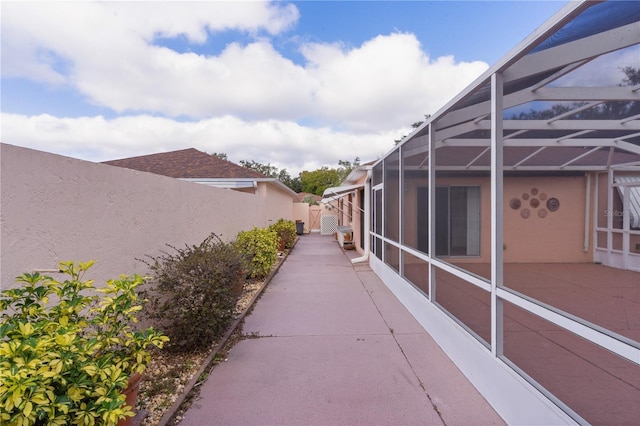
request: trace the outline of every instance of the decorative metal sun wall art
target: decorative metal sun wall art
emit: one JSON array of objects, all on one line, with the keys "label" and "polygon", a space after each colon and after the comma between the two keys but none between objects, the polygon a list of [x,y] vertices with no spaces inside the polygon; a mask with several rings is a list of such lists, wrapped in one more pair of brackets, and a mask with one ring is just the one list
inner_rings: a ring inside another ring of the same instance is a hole
[{"label": "decorative metal sun wall art", "polygon": [[549,212],[554,212],[558,210],[560,206],[559,200],[554,197],[548,198],[547,194],[534,187],[528,192],[523,193],[520,198],[516,197],[512,198],[509,202],[510,207],[515,210],[519,210],[522,206],[527,206],[520,211],[520,216],[525,219],[529,218],[532,213],[536,213],[539,218],[546,218]]}]

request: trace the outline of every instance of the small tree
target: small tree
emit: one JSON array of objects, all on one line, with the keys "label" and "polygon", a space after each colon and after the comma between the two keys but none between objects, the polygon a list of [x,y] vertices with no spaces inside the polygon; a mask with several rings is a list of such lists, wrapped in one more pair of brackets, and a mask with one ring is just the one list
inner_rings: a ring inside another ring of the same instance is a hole
[{"label": "small tree", "polygon": [[240,164],[244,167],[254,170],[268,177],[275,178],[291,189],[296,192],[302,192],[302,187],[300,177],[292,177],[286,169],[279,170],[277,167],[271,165],[270,163],[262,164],[253,160],[241,160]]},{"label": "small tree", "polygon": [[[420,120],[422,121],[417,121],[411,124],[411,128],[416,129],[420,127],[424,122],[424,120]],[[397,145],[408,135],[404,135],[399,139],[395,139],[394,141],[395,145]],[[426,121],[428,119],[432,116],[429,114],[425,114],[424,117]]]}]

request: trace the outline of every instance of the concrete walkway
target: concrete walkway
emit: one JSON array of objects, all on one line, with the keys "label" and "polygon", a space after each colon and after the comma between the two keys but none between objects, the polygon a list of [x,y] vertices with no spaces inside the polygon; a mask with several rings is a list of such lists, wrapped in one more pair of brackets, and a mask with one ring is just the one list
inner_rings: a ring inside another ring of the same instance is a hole
[{"label": "concrete walkway", "polygon": [[353,266],[348,258],[356,256],[355,252],[343,252],[333,237],[310,234],[301,238],[245,322],[244,333],[253,337],[241,341],[229,352],[228,361],[217,366],[203,385],[200,394],[183,418],[181,426],[198,425],[484,425],[505,424],[502,420],[388,289],[366,265]]}]

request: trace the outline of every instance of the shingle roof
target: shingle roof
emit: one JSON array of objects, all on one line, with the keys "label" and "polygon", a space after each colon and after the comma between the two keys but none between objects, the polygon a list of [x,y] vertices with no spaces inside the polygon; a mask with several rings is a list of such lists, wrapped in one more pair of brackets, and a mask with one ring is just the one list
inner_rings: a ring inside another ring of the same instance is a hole
[{"label": "shingle roof", "polygon": [[231,178],[246,179],[260,179],[269,177],[253,170],[222,159],[213,155],[192,148],[180,150],[102,162],[105,164],[177,178],[214,178],[227,179]]},{"label": "shingle roof", "polygon": [[310,193],[305,192],[301,192],[297,194],[298,196],[298,201],[301,202],[307,197],[310,196],[310,197],[313,201],[320,202],[322,198],[323,197]]}]

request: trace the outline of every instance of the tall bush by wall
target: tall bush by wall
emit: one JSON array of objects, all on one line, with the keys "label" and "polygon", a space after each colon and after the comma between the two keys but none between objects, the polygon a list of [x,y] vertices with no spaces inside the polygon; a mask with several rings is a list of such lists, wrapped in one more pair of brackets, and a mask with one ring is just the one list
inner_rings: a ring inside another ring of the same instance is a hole
[{"label": "tall bush by wall", "polygon": [[277,257],[278,239],[278,234],[274,231],[268,228],[258,228],[256,227],[249,231],[242,231],[237,235],[236,244],[239,249],[246,257],[248,261],[248,275],[252,278],[261,278],[266,276],[269,272]]},{"label": "tall bush by wall", "polygon": [[277,222],[269,226],[269,229],[276,232],[278,236],[279,240],[283,245],[283,249],[288,249],[292,248],[295,241],[296,235],[296,224],[292,220],[280,219]]},{"label": "tall bush by wall", "polygon": [[233,243],[225,243],[216,234],[211,234],[200,244],[179,248],[171,247],[169,251],[146,262],[152,271],[153,279],[151,285],[143,294],[150,300],[145,307],[145,313],[153,322],[155,327],[161,330],[172,340],[165,347],[172,352],[183,352],[207,348],[218,338],[224,334],[234,317],[234,311],[237,299],[242,294],[246,268],[245,258]]}]

